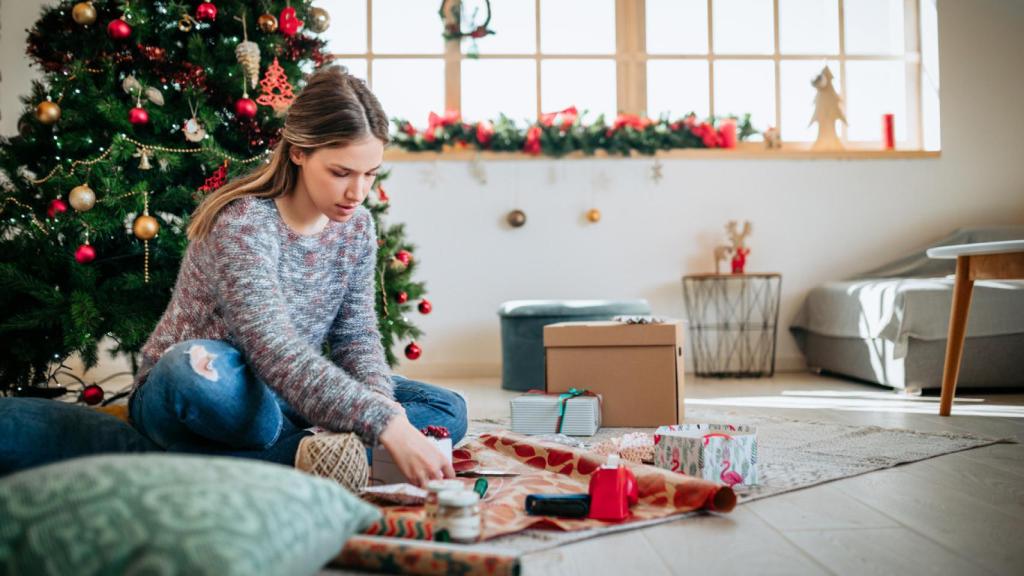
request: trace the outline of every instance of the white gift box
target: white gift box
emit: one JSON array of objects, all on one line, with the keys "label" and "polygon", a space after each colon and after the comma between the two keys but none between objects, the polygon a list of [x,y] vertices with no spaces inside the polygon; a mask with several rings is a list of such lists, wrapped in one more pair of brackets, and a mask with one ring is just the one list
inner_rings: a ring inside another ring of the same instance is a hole
[{"label": "white gift box", "polygon": [[758,484],[756,428],[751,426],[722,424],[694,423],[658,427],[654,436],[654,461],[656,466],[692,476],[730,485],[753,485]]},{"label": "white gift box", "polygon": [[[377,446],[371,451],[372,457],[370,476],[370,485],[403,483],[408,482],[395,463],[390,453],[381,446]],[[450,465],[452,462],[452,454],[453,446],[451,437],[441,439],[430,437],[426,438],[432,441],[438,449],[446,458]]]},{"label": "white gift box", "polygon": [[599,430],[601,423],[601,396],[575,396],[564,400],[565,404],[565,411],[562,424],[562,430],[557,430],[562,400],[559,394],[525,394],[511,400],[512,426],[513,432],[531,435],[560,433],[572,436],[592,436]]}]

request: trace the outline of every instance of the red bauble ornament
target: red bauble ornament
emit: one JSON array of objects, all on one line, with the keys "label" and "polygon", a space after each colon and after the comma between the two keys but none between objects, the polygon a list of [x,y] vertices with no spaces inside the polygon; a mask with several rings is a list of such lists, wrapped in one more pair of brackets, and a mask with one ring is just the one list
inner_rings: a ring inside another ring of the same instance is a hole
[{"label": "red bauble ornament", "polygon": [[134,125],[146,125],[149,121],[148,112],[143,108],[138,106],[131,109],[129,113],[129,122]]},{"label": "red bauble ornament", "polygon": [[257,103],[250,98],[244,97],[235,102],[235,113],[238,118],[243,119],[251,119],[255,117],[257,113]]},{"label": "red bauble ornament", "polygon": [[130,37],[133,29],[123,19],[119,18],[110,22],[107,29],[108,35],[115,40],[124,40]]},{"label": "red bauble ornament", "polygon": [[288,6],[282,10],[279,20],[279,29],[284,36],[294,36],[303,25],[303,21],[297,19],[295,8]]},{"label": "red bauble ornament", "polygon": [[103,400],[104,392],[100,386],[93,384],[84,388],[81,393],[81,400],[88,405],[93,406],[97,405]]},{"label": "red bauble ornament", "polygon": [[407,293],[403,291],[400,291],[396,296],[396,301],[400,304],[407,302],[409,297]]},{"label": "red bauble ornament", "polygon": [[48,204],[47,211],[47,216],[50,218],[54,218],[57,214],[65,212],[69,209],[67,203],[60,199],[54,199]]},{"label": "red bauble ornament", "polygon": [[378,186],[378,190],[379,200],[382,203],[389,203],[389,197],[386,192],[383,186]]},{"label": "red bauble ornament", "polygon": [[422,350],[415,342],[411,342],[405,349],[405,354],[407,358],[411,360],[415,360],[419,358],[422,354]]},{"label": "red bauble ornament", "polygon": [[412,254],[405,250],[400,250],[395,254],[395,258],[400,261],[407,266],[411,263],[412,259]]},{"label": "red bauble ornament", "polygon": [[428,300],[424,299],[419,303],[418,308],[419,312],[423,314],[429,314],[432,310],[432,304]]},{"label": "red bauble ornament", "polygon": [[88,244],[83,244],[76,249],[75,256],[76,261],[81,264],[87,264],[95,260],[96,252],[92,246]]},{"label": "red bauble ornament", "polygon": [[211,2],[203,2],[197,7],[196,14],[196,19],[200,21],[214,21],[217,16],[217,7]]}]

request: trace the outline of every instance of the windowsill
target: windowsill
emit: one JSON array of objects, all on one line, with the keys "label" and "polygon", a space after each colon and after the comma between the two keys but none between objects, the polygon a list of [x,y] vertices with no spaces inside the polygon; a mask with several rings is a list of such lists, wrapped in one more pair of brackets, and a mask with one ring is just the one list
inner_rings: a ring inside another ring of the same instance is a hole
[{"label": "windowsill", "polygon": [[811,150],[809,143],[798,143],[784,144],[782,148],[769,150],[761,142],[743,142],[733,149],[703,149],[699,148],[659,151],[653,156],[635,153],[628,157],[599,150],[592,155],[586,155],[581,152],[573,152],[557,158],[543,155],[530,155],[519,152],[476,151],[472,149],[414,152],[393,148],[387,150],[384,157],[387,162],[444,161],[503,160],[562,160],[595,159],[738,159],[771,160],[775,159],[796,160],[882,160],[935,159],[941,157],[941,151],[914,150],[910,149],[882,150],[876,147],[858,146],[836,151]]}]

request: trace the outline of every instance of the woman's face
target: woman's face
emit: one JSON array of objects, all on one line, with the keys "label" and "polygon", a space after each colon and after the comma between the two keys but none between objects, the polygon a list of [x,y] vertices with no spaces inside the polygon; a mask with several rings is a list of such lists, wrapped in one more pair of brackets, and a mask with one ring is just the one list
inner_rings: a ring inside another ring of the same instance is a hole
[{"label": "woman's face", "polygon": [[342,147],[330,147],[320,148],[308,153],[293,149],[292,161],[300,167],[299,174],[301,185],[317,209],[331,220],[337,222],[344,222],[350,219],[359,205],[365,200],[373,184],[383,159],[384,144],[374,136]]}]

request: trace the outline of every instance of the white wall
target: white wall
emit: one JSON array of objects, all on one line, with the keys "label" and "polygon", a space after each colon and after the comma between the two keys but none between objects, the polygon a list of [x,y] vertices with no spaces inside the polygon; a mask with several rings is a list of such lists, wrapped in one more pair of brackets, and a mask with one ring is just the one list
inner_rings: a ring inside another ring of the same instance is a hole
[{"label": "white wall", "polygon": [[[1001,0],[939,0],[943,154],[940,159],[853,161],[809,160],[677,160],[664,162],[664,178],[657,186],[649,179],[651,160],[504,161],[484,163],[487,185],[477,184],[466,162],[420,162],[395,164],[388,191],[392,199],[391,220],[406,222],[435,310],[430,316],[413,315],[426,334],[422,359],[401,366],[407,374],[497,374],[501,357],[496,307],[504,300],[526,298],[648,298],[658,314],[683,316],[680,276],[710,270],[710,247],[721,240],[723,223],[734,218],[754,221],[748,270],[783,273],[782,322],[787,324],[807,291],[817,284],[884,263],[959,226],[1024,223],[1024,114],[1021,109],[1024,80],[1018,58],[1024,51],[1024,3]],[[3,130],[11,133],[18,104],[10,92],[25,92],[28,80],[11,77],[23,67],[23,35],[9,39],[11,28],[24,29],[37,12],[34,1],[3,4]],[[779,331],[779,368],[799,369],[803,361],[787,330]],[[530,217],[526,227],[512,231],[502,221],[508,210],[519,207]],[[605,219],[597,225],[584,224],[582,214],[593,205],[601,209]]]}]

